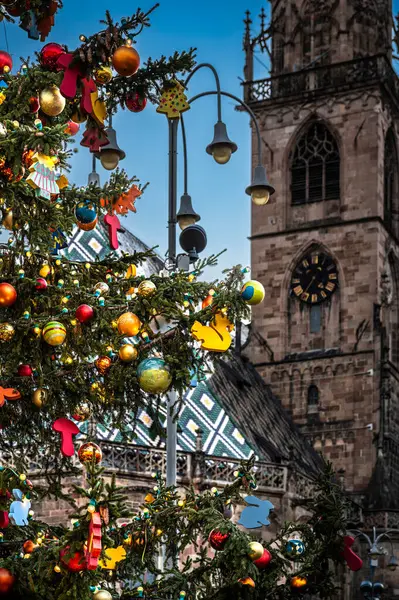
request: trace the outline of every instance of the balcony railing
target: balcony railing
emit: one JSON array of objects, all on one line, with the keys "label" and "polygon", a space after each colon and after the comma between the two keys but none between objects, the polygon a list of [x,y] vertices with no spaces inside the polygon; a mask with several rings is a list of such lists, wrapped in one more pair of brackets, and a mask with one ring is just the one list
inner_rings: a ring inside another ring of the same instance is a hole
[{"label": "balcony railing", "polygon": [[293,97],[306,94],[313,95],[326,92],[332,89],[336,89],[340,91],[351,90],[375,83],[383,84],[399,103],[399,80],[386,55],[377,55],[344,62],[320,66],[280,75],[256,81],[244,82],[244,100],[250,104],[266,101],[274,101],[284,98]]}]

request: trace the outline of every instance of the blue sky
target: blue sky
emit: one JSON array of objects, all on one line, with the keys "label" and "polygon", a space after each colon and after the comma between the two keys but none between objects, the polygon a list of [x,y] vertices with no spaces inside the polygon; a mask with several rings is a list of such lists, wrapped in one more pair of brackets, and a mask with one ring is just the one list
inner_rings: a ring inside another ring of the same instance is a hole
[{"label": "blue sky", "polygon": [[[233,101],[223,99],[223,120],[227,123],[229,136],[240,146],[227,165],[217,165],[204,149],[213,138],[213,126],[216,121],[216,98],[211,97],[198,100],[185,116],[189,156],[189,189],[195,210],[202,216],[200,224],[205,228],[208,236],[208,245],[204,255],[218,252],[227,248],[217,267],[208,273],[208,277],[217,277],[222,269],[238,263],[245,265],[251,260],[248,240],[250,221],[250,198],[244,193],[250,179],[250,133],[248,116],[235,112]],[[265,0],[204,0],[200,3],[180,0],[163,0],[151,16],[152,26],[140,35],[136,46],[143,62],[150,56],[154,58],[193,46],[197,48],[197,61],[211,62],[219,72],[223,89],[241,97],[240,79],[243,75],[244,56],[242,51],[243,19],[247,8],[256,16]],[[137,175],[143,183],[151,182],[146,192],[137,202],[137,213],[123,220],[123,224],[149,245],[159,245],[162,254],[166,251],[167,238],[168,142],[166,117],[156,113],[153,105],[148,104],[145,110],[137,115],[123,110],[114,119],[119,144],[126,152],[126,159],[120,164],[132,175]],[[71,49],[79,45],[79,34],[89,35],[100,28],[99,22],[108,7],[116,20],[128,15],[139,6],[146,11],[155,3],[145,0],[137,4],[123,0],[113,3],[108,0],[97,0],[89,3],[76,0],[66,0],[63,8],[56,17],[56,24],[47,41],[55,41],[67,44]],[[7,24],[9,51],[17,64],[19,57],[31,56],[44,45],[28,39],[27,34],[16,26]],[[78,144],[79,152],[73,159],[70,177],[77,185],[84,185],[92,165],[89,151]],[[212,75],[204,69],[193,78],[189,87],[189,97],[202,91],[214,89]],[[179,157],[179,194],[182,193],[182,153]],[[0,26],[0,45],[6,50],[4,29]],[[103,183],[110,174],[99,168]]]}]

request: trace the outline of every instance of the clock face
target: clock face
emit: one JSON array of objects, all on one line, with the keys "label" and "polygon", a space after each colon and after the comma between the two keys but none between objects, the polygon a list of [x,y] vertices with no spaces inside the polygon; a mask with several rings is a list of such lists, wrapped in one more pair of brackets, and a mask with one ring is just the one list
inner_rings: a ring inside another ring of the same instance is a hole
[{"label": "clock face", "polygon": [[332,258],[325,254],[316,252],[312,252],[300,261],[294,270],[291,281],[291,294],[307,304],[315,304],[320,303],[328,299],[338,287],[338,277],[337,268]]}]

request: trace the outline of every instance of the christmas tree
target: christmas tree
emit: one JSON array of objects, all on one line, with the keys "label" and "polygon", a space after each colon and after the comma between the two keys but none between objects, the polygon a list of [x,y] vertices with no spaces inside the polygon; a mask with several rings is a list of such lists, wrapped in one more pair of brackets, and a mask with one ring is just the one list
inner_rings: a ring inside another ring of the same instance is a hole
[{"label": "christmas tree", "polygon": [[[194,266],[190,273],[180,271],[152,276],[149,280],[137,276],[137,267],[154,255],[151,251],[127,256],[112,251],[105,259],[90,263],[70,262],[61,254],[75,225],[86,231],[95,227],[100,217],[109,228],[111,248],[118,249],[119,218],[131,212],[147,187],[116,166],[125,155],[113,145],[115,133],[111,126],[105,128],[105,115],[109,118],[121,107],[137,112],[145,108],[145,99],[158,105],[162,96],[179,86],[178,77],[191,69],[194,63],[193,50],[151,60],[140,68],[140,58],[134,46],[138,33],[148,28],[151,10],[146,13],[140,10],[116,24],[107,12],[102,30],[89,37],[81,36],[81,46],[73,51],[58,43],[45,44],[33,62],[25,60],[15,75],[6,53],[2,53],[4,97],[0,107],[0,192],[3,227],[9,231],[9,240],[2,252],[0,268],[0,350],[2,403],[0,451],[11,452],[15,461],[51,451],[53,469],[60,475],[66,459],[74,454],[74,436],[79,432],[77,423],[90,417],[120,430],[128,441],[133,435],[138,411],[145,406],[157,429],[157,414],[162,395],[173,387],[181,396],[195,375],[203,372],[213,355],[230,348],[233,323],[248,315],[248,298],[240,292],[244,275],[240,268],[232,270],[225,281],[208,283],[198,280],[204,266],[214,263],[215,257]],[[99,157],[104,167],[113,171],[108,182],[100,189],[95,183],[80,189],[73,184],[73,174],[66,176],[73,138],[82,123],[85,128],[81,145]]]},{"label": "christmas tree", "polygon": [[[80,448],[79,457],[87,469],[86,487],[75,486],[76,504],[69,529],[63,527],[51,528],[28,517],[26,526],[11,525],[6,530],[3,546],[8,547],[8,557],[0,559],[0,593],[16,600],[102,600],[144,598],[206,599],[293,598],[305,593],[323,598],[331,597],[336,592],[335,567],[346,562],[353,569],[361,568],[361,560],[349,547],[352,539],[345,536],[346,503],[329,467],[318,481],[313,498],[304,504],[307,518],[295,523],[286,522],[274,539],[265,544],[255,540],[231,520],[236,505],[246,504],[239,522],[248,522],[247,511],[257,510],[256,519],[267,526],[272,505],[253,496],[256,486],[250,463],[242,464],[233,482],[222,490],[213,489],[200,495],[192,489],[167,488],[160,477],[154,474],[154,486],[146,495],[138,513],[133,516],[126,508],[126,497],[113,478],[105,484],[100,466],[101,452],[96,444],[86,443]],[[29,481],[24,480],[26,494],[34,500],[35,492]],[[19,479],[17,472],[10,474],[5,492]],[[162,550],[164,554],[163,564],[158,559]]]}]

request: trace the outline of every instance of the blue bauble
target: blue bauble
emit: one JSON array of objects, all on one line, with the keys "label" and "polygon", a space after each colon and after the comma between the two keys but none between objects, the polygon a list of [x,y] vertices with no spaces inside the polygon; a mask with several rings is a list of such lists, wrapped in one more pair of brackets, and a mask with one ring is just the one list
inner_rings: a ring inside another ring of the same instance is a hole
[{"label": "blue bauble", "polygon": [[166,392],[169,388],[172,382],[172,378],[169,367],[163,359],[152,357],[153,358],[148,358],[140,362],[137,368],[137,375],[141,389],[145,392],[155,394],[160,394]]},{"label": "blue bauble", "polygon": [[305,547],[302,541],[297,539],[292,539],[288,541],[286,545],[285,550],[286,555],[293,559],[299,558],[303,555],[305,551]]},{"label": "blue bauble", "polygon": [[90,200],[85,200],[78,203],[75,208],[75,215],[77,220],[77,224],[79,228],[85,230],[89,230],[94,229],[97,223],[97,211],[95,206]]}]

